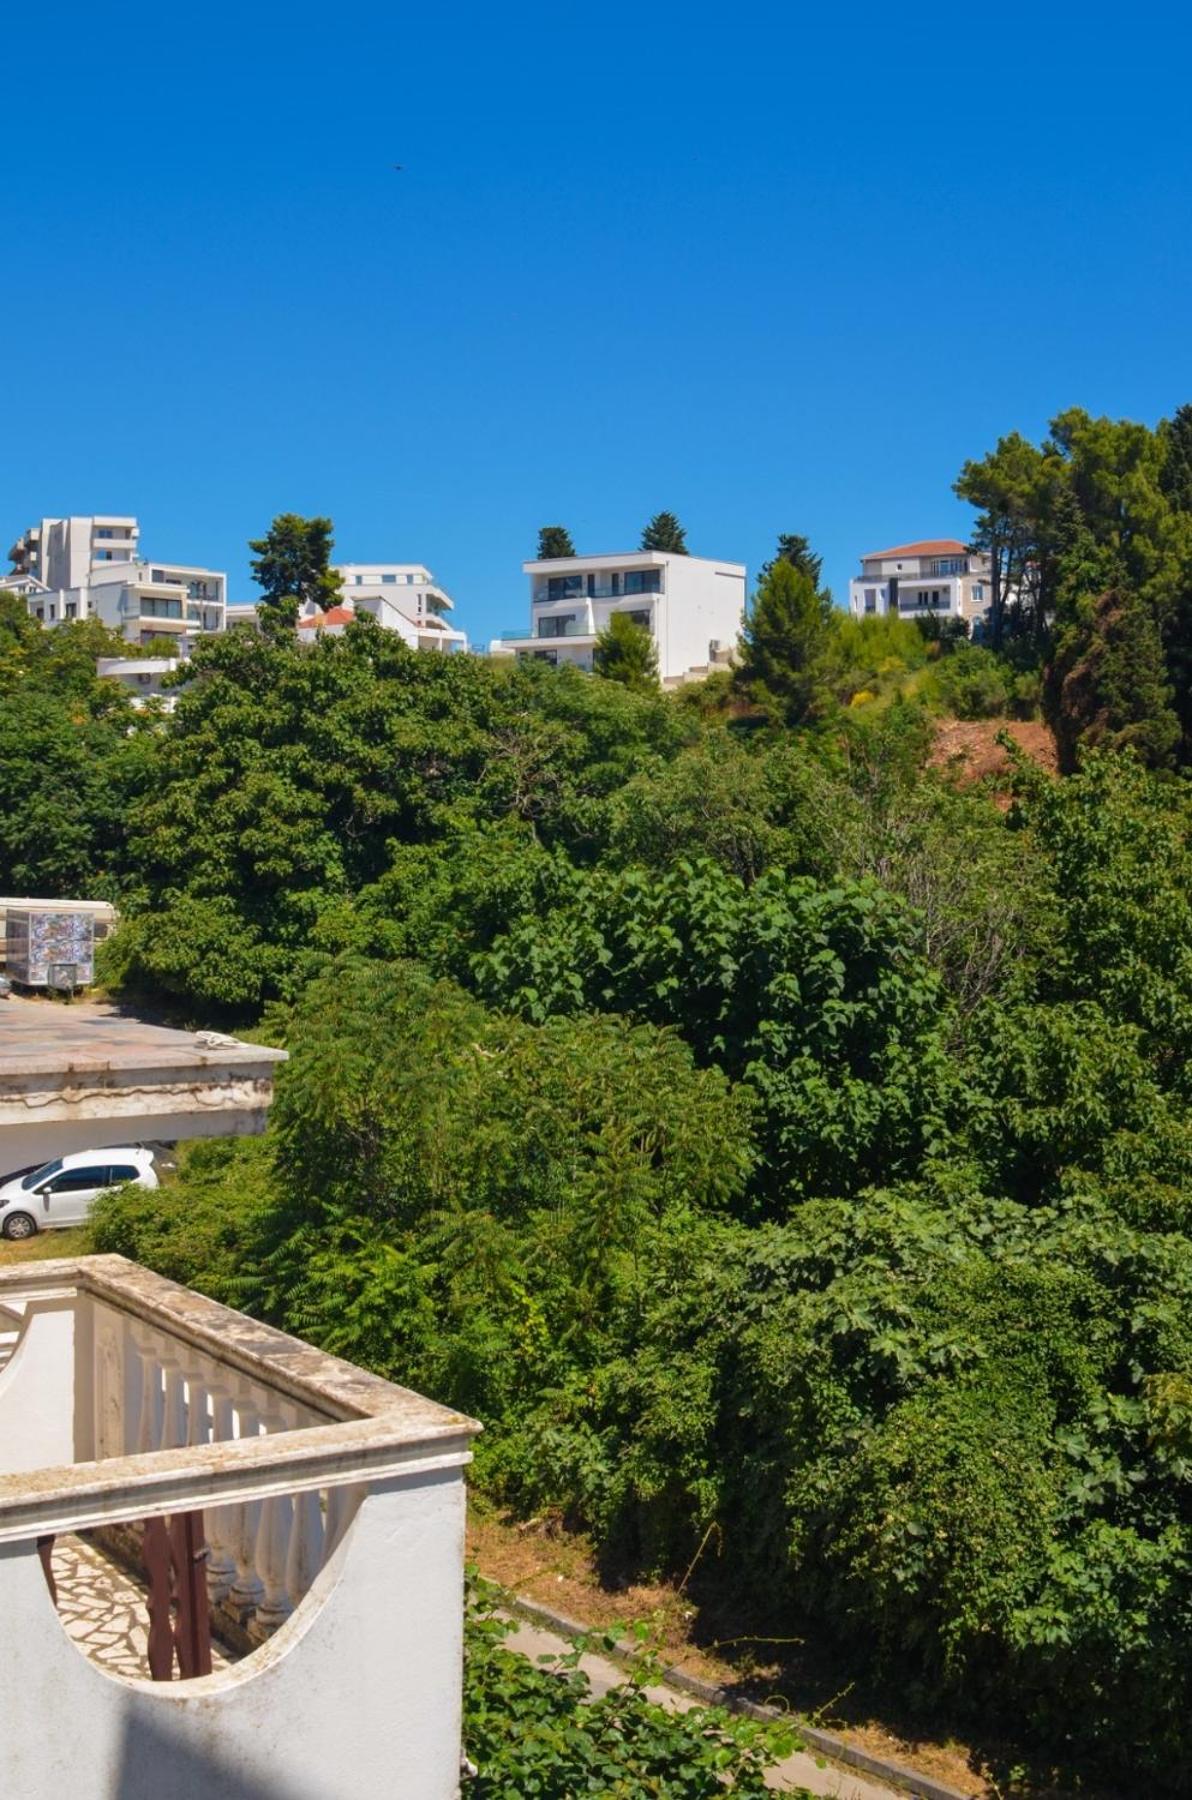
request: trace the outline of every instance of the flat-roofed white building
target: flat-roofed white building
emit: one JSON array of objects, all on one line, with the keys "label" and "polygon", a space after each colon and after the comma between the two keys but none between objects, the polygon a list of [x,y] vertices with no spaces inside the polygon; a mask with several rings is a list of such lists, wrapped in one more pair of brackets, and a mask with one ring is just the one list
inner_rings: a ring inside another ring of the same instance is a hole
[{"label": "flat-roofed white building", "polygon": [[27,593],[29,614],[48,628],[77,620],[96,619],[131,642],[185,656],[196,638],[225,630],[226,574],[198,566],[143,561],[98,567],[84,585]]},{"label": "flat-roofed white building", "polygon": [[91,515],[42,519],[22,533],[9,552],[14,572],[29,575],[49,589],[67,589],[87,586],[94,571],[109,564],[136,562],[138,553],[139,527],[136,517],[125,515]]},{"label": "flat-roofed white building", "polygon": [[342,604],[355,616],[370,615],[382,628],[397,631],[411,647],[451,652],[467,650],[466,634],[450,625],[448,616],[454,609],[454,603],[425,565],[410,563],[345,563],[335,568],[343,583]]},{"label": "flat-roofed white building", "polygon": [[912,542],[863,556],[861,575],[850,580],[850,610],[855,617],[889,614],[911,619],[922,617],[960,618],[972,624],[983,622],[991,601],[991,569],[988,554],[975,552],[958,540],[940,539]]},{"label": "flat-roofed white building", "polygon": [[746,565],[649,549],[611,554],[526,561],[522,566],[530,582],[530,629],[505,634],[491,645],[492,653],[528,656],[590,669],[597,637],[620,612],[649,632],[656,648],[660,679],[669,684],[705,674],[710,667],[729,663],[745,616]]}]

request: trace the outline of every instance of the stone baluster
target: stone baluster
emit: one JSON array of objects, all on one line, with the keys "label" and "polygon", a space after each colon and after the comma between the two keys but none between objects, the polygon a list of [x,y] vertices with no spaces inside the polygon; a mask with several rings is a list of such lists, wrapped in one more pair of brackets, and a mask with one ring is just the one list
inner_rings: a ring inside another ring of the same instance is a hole
[{"label": "stone baluster", "polygon": [[136,1451],[141,1454],[155,1453],[162,1445],[164,1414],[164,1401],[161,1369],[158,1349],[159,1341],[153,1333],[143,1328],[134,1327],[133,1336],[141,1367],[141,1407],[136,1439]]},{"label": "stone baluster", "polygon": [[188,1441],[188,1425],[184,1375],[181,1360],[176,1347],[172,1345],[159,1357],[164,1374],[164,1415],[161,1449],[171,1449],[185,1446]]},{"label": "stone baluster", "polygon": [[[265,1589],[250,1629],[251,1635],[260,1640],[269,1635],[287,1618],[293,1608],[287,1579],[290,1545],[294,1524],[294,1504],[290,1494],[269,1496],[262,1504],[256,1551],[256,1565]],[[266,1433],[282,1432],[293,1424],[293,1409],[273,1400],[261,1419]]]},{"label": "stone baluster", "polygon": [[305,1596],[323,1565],[324,1539],[323,1517],[319,1493],[315,1490],[308,1490],[294,1496],[294,1511],[286,1573],[286,1584],[292,1604],[296,1607]]},{"label": "stone baluster", "polygon": [[[226,1509],[232,1520],[231,1547],[237,1572],[226,1600],[242,1620],[248,1619],[260,1603],[264,1589],[256,1565],[256,1550],[262,1507],[259,1501],[238,1503]],[[261,1433],[255,1385],[248,1383],[238,1390],[235,1402],[239,1439],[251,1438]]]},{"label": "stone baluster", "polygon": [[357,1486],[337,1485],[326,1490],[323,1549],[323,1564],[329,1560],[342,1539],[358,1507],[361,1491]]},{"label": "stone baluster", "polygon": [[[235,1548],[239,1509],[233,1505],[207,1509],[203,1517],[208,1548],[207,1575],[209,1597],[213,1605],[222,1600],[231,1588],[237,1572]],[[208,1367],[207,1389],[211,1402],[211,1442],[229,1441],[234,1434],[233,1397],[231,1385],[218,1363]]]}]

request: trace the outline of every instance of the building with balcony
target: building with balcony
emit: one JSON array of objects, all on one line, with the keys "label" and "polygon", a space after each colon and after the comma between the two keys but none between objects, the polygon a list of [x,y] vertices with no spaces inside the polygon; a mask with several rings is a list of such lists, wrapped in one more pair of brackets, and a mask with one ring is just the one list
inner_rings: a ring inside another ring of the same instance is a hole
[{"label": "building with balcony", "polygon": [[225,629],[226,575],[204,567],[150,561],[139,554],[140,528],[135,516],[97,515],[44,519],[24,532],[11,549],[12,572],[0,585],[23,595],[30,615],[47,627],[95,618],[130,641],[184,656],[195,638]]},{"label": "building with balcony", "polygon": [[530,561],[522,565],[530,581],[530,629],[506,633],[491,645],[492,653],[532,657],[591,669],[596,639],[615,613],[622,613],[649,632],[656,650],[661,681],[671,685],[706,674],[710,667],[727,665],[734,652],[744,616],[746,571],[745,565],[666,552],[642,551]]},{"label": "building with balcony", "polygon": [[96,568],[84,585],[27,594],[29,614],[48,627],[77,620],[96,619],[129,641],[167,653],[185,656],[196,638],[225,630],[227,576],[221,571],[173,563],[129,562]]},{"label": "building with balcony", "polygon": [[466,634],[450,625],[449,616],[455,607],[452,599],[437,583],[428,567],[417,564],[371,564],[354,563],[338,565],[335,570],[343,584],[341,604],[330,612],[349,614],[347,619],[322,615],[312,608],[298,624],[301,631],[341,628],[354,617],[370,616],[384,629],[397,632],[411,648],[451,653],[468,649]]},{"label": "building with balcony", "polygon": [[97,515],[62,518],[44,518],[21,534],[9,552],[14,573],[33,576],[45,589],[73,589],[87,586],[94,572],[112,563],[129,563],[137,561],[139,526],[135,517],[119,515]]},{"label": "building with balcony", "polygon": [[16,1800],[154,1800],[394,1800],[455,1800],[460,1780],[465,1469],[476,1427],[471,1420],[224,1307],[115,1255],[12,1264],[0,1269],[0,1612],[9,1659],[0,1784]]},{"label": "building with balcony", "polygon": [[982,626],[991,601],[991,569],[988,555],[973,551],[958,540],[941,539],[913,542],[863,556],[862,573],[850,581],[850,610],[855,617],[889,614],[910,619],[932,617],[962,619],[978,629]]},{"label": "building with balcony", "polygon": [[175,656],[137,656],[133,657],[102,657],[97,659],[97,674],[102,678],[114,680],[127,690],[134,708],[142,709],[151,701],[158,702],[163,712],[173,712],[177,703],[177,693],[164,687],[165,679],[176,671],[180,659]]}]

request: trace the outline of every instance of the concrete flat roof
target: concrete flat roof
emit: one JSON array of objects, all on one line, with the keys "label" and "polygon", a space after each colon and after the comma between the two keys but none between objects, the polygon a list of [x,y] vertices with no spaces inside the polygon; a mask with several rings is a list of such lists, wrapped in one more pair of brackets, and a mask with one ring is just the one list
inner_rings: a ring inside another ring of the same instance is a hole
[{"label": "concrete flat roof", "polygon": [[[68,1003],[14,996],[0,1000],[0,1089],[10,1079],[29,1075],[191,1069],[196,1071],[255,1068],[262,1076],[287,1059],[284,1051],[226,1038],[226,1034],[189,1032],[147,1023],[99,1002],[79,1001]],[[223,1036],[224,1042],[206,1041]]]}]

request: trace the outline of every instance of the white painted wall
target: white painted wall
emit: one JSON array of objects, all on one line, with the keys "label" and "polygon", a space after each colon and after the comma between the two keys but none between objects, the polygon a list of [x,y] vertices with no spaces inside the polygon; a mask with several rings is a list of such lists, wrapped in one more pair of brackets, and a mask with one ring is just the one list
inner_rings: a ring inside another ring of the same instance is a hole
[{"label": "white painted wall", "polygon": [[[0,1476],[70,1464],[75,1461],[76,1327],[82,1315],[73,1295],[29,1301],[21,1337],[11,1359],[0,1372]],[[3,1737],[0,1733],[0,1778],[4,1772]]]},{"label": "white painted wall", "polygon": [[461,1471],[452,1469],[379,1482],[365,1498],[346,1537],[296,1612],[255,1655],[230,1669],[194,1682],[161,1684],[111,1677],[74,1647],[55,1614],[33,1542],[0,1545],[0,1612],[7,1647],[19,1646],[19,1665],[0,1686],[0,1786],[18,1800],[299,1800],[455,1800],[459,1790],[464,1492]]}]

